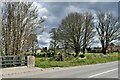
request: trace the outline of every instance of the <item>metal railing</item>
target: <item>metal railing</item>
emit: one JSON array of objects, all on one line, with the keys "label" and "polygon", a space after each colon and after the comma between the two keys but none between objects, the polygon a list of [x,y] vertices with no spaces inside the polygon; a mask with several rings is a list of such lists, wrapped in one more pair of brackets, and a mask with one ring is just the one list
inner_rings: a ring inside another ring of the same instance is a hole
[{"label": "metal railing", "polygon": [[0,67],[3,68],[8,67],[12,67],[23,66],[27,66],[27,56],[0,56]]}]

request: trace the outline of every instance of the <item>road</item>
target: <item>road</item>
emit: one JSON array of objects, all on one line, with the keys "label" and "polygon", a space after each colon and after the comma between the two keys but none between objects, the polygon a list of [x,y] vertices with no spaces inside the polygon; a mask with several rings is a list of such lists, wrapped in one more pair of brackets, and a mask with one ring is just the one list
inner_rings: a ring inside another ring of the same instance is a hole
[{"label": "road", "polygon": [[7,76],[10,78],[118,78],[118,63],[116,60],[115,62],[103,63],[99,64],[87,65],[72,67],[68,67],[70,68],[67,67],[53,70],[38,71],[27,74],[23,74],[17,75]]}]

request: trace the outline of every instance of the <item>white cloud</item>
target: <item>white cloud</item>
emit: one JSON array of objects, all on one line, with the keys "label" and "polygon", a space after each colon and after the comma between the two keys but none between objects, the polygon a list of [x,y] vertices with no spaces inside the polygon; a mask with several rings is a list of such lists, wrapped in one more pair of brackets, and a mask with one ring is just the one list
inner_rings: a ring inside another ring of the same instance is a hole
[{"label": "white cloud", "polygon": [[38,12],[42,15],[47,15],[49,13],[47,9],[45,8],[40,8]]},{"label": "white cloud", "polygon": [[48,8],[43,7],[42,3],[33,2],[33,5],[37,6],[38,11],[39,15],[39,16],[43,17],[41,16],[46,16],[46,18],[49,13],[50,12],[46,9]]},{"label": "white cloud", "polygon": [[41,47],[49,47],[49,44],[51,39],[50,38],[50,34],[46,32],[43,32],[40,36],[39,34],[37,38],[38,40],[40,48]]},{"label": "white cloud", "polygon": [[78,11],[82,10],[74,6],[71,5],[66,8],[66,13],[75,12],[80,12]]},{"label": "white cloud", "polygon": [[42,16],[43,19],[47,19],[49,17],[46,16]]},{"label": "white cloud", "polygon": [[95,11],[95,10],[87,8],[84,8],[80,7],[82,8],[71,5],[69,5],[66,9],[66,14],[71,13],[69,12],[74,12],[83,13],[88,12],[88,11],[92,13],[94,17],[96,16]]},{"label": "white cloud", "polygon": [[43,32],[42,34],[38,36],[38,40],[45,40],[49,38],[50,36],[50,34],[46,32]]},{"label": "white cloud", "polygon": [[39,7],[37,8],[42,8],[42,5],[36,2],[33,2],[33,5]]},{"label": "white cloud", "polygon": [[47,19],[49,23],[53,23],[58,19],[53,15],[47,17],[49,18]]}]

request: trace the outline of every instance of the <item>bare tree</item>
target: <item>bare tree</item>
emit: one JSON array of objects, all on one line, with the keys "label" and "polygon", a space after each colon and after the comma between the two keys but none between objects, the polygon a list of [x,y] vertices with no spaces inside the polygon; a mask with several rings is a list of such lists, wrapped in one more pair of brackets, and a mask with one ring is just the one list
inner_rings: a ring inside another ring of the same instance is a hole
[{"label": "bare tree", "polygon": [[71,13],[63,19],[62,20],[62,21],[59,28],[60,32],[60,36],[61,34],[63,38],[61,38],[65,40],[63,41],[65,41],[70,44],[67,44],[72,48],[73,48],[76,54],[76,58],[77,57],[80,51],[82,41],[81,40],[82,36],[80,35],[83,35],[83,28],[84,30],[83,26],[84,20],[83,21],[84,17],[83,14],[82,14],[75,12],[76,13]]},{"label": "bare tree", "polygon": [[57,28],[54,28],[50,31],[52,40],[50,42],[50,48],[53,48],[54,52],[54,56],[56,54],[56,50],[58,43],[59,37],[58,36],[58,32]]},{"label": "bare tree", "polygon": [[34,34],[34,32],[35,28],[39,25],[41,25],[41,23],[45,21],[40,18],[38,18],[37,8],[32,5],[33,4],[29,2],[23,3],[25,2],[7,2],[2,4],[4,5],[4,6],[2,10],[2,29],[3,43],[5,47],[4,46],[5,52],[5,54],[12,55],[15,54],[13,55],[20,54],[24,49],[22,48],[26,48],[24,46],[26,45],[28,40],[26,40],[29,35]]},{"label": "bare tree", "polygon": [[85,50],[87,46],[91,41],[92,38],[94,37],[95,33],[93,30],[94,29],[93,24],[92,20],[93,22],[93,17],[91,13],[86,12],[84,16],[84,22],[83,27],[84,25],[84,29],[83,32],[84,30],[83,39],[83,48],[82,46],[83,50],[83,54],[85,54]]},{"label": "bare tree", "polygon": [[106,49],[107,51],[108,45],[109,45],[111,41],[119,39],[117,38],[120,37],[120,26],[117,18],[115,17],[110,13],[98,12],[97,15],[99,21],[98,22],[99,24],[96,28],[96,29],[98,33],[100,42],[101,42],[102,48],[102,53],[105,54],[106,54]]},{"label": "bare tree", "polygon": [[67,45],[64,47],[68,48],[66,47],[68,46],[74,49],[76,54],[77,57],[81,49],[83,49],[83,55],[85,52],[85,50],[88,44],[93,37],[95,33],[94,31],[93,33],[93,29],[94,27],[92,25],[92,21],[93,17],[91,13],[85,12],[87,13],[80,13],[74,12],[76,13],[71,13],[66,17],[62,20],[60,27],[58,29],[60,36],[61,34],[60,38],[65,44],[63,45]]},{"label": "bare tree", "polygon": [[0,50],[1,55],[3,52],[3,47],[4,45],[2,43],[2,32],[1,34],[2,30],[2,20],[1,9],[0,12],[0,47],[1,45]]}]

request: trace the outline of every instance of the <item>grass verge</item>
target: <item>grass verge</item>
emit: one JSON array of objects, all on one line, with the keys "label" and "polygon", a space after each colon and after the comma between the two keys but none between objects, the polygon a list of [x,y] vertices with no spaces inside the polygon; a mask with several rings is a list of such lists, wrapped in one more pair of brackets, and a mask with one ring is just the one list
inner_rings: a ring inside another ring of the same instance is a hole
[{"label": "grass verge", "polygon": [[[102,56],[97,54],[95,55],[91,54],[90,56],[90,54],[88,55],[87,53],[86,57],[88,57],[84,59],[78,58],[76,58],[65,61],[49,61],[49,58],[42,58],[36,57],[36,62],[35,66],[38,67],[43,68],[58,67],[67,67],[72,66],[87,65],[91,64],[104,63],[113,61],[117,61],[118,59],[118,54],[116,53],[112,53],[114,54],[110,54],[107,56]],[[119,55],[119,59],[120,61],[120,57]]]}]

